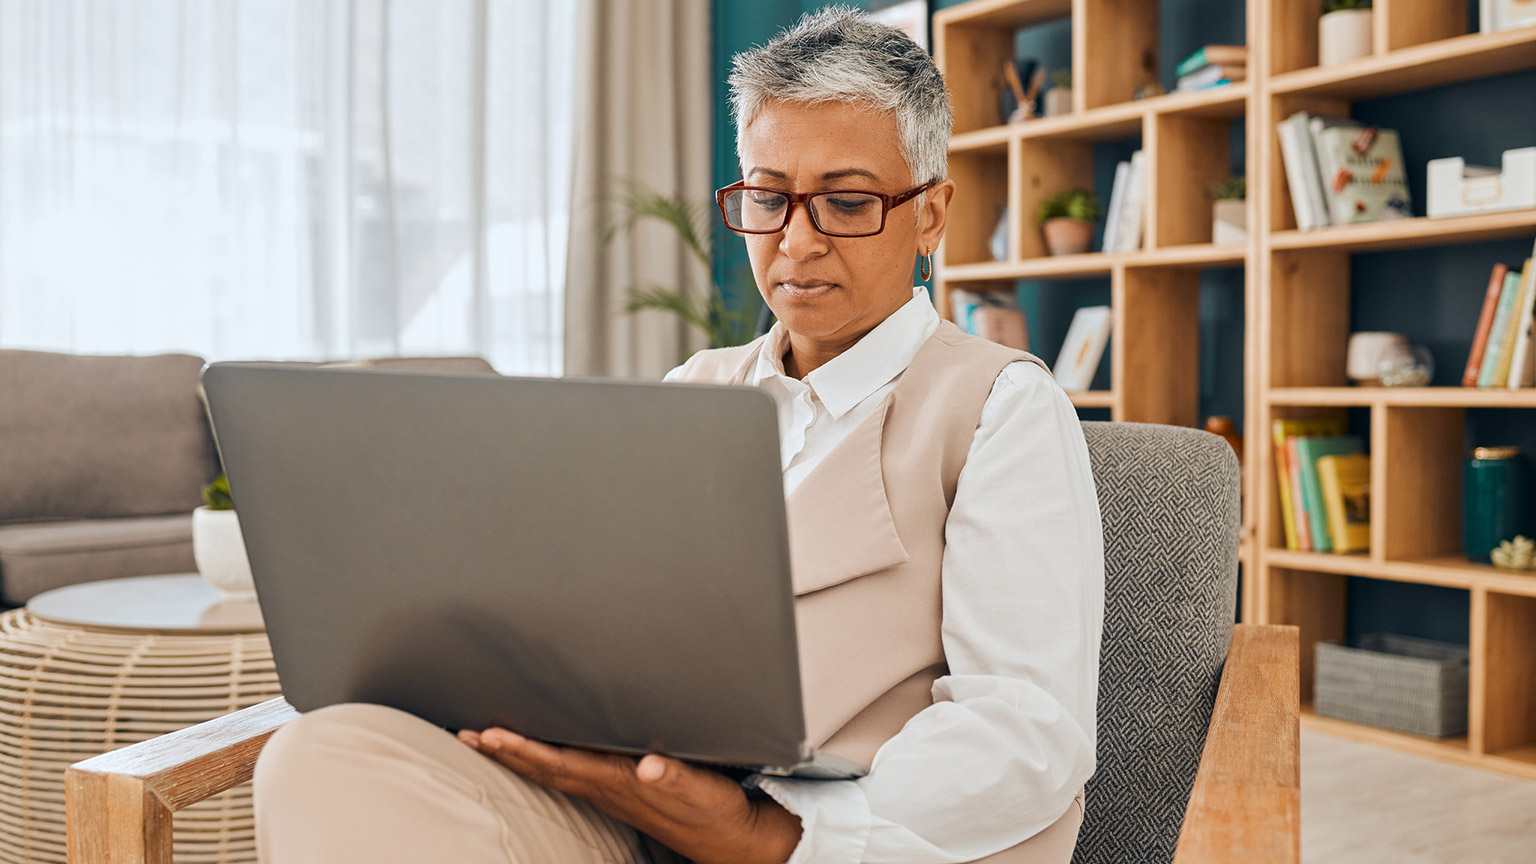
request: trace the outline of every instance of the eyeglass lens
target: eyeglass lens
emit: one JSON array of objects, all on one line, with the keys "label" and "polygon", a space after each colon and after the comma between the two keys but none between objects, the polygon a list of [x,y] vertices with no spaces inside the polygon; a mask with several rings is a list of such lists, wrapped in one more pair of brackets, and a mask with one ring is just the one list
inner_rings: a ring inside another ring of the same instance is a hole
[{"label": "eyeglass lens", "polygon": [[[877,196],[856,192],[828,192],[810,198],[811,214],[816,227],[824,233],[850,235],[877,233],[881,227],[883,209],[881,200]],[[761,232],[775,232],[785,227],[789,199],[781,193],[749,189],[732,192],[725,200],[725,212],[728,224],[732,229]]]}]

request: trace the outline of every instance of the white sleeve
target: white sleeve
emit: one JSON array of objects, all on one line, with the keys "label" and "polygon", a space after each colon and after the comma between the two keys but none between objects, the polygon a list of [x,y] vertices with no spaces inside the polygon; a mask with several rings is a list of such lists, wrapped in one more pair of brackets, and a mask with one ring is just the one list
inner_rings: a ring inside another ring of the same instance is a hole
[{"label": "white sleeve", "polygon": [[682,371],[686,364],[680,364],[669,371],[662,379],[663,383],[675,381]]},{"label": "white sleeve", "polygon": [[1048,373],[1031,363],[1019,362],[1005,367],[985,405],[947,522],[943,572],[943,644],[950,673],[933,684],[934,704],[916,715],[876,755],[869,775],[857,781],[820,782],[761,778],[757,784],[802,820],[803,836],[789,864],[942,864],[971,861],[1024,842],[1063,815],[1094,770],[1098,671],[1104,588],[1102,528],[1085,440],[1073,406]]}]

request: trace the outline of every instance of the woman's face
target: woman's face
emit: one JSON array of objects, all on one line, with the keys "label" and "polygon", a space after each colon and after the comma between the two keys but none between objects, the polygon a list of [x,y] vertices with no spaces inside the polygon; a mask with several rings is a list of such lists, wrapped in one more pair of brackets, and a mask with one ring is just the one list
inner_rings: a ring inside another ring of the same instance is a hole
[{"label": "woman's face", "polygon": [[[757,284],[768,306],[792,334],[819,342],[851,345],[911,298],[914,261],[919,253],[932,251],[942,235],[953,183],[947,180],[930,189],[919,217],[914,199],[890,210],[881,234],[854,238],[828,237],[815,229],[804,206],[795,206],[786,229],[775,234],[744,235]],[[800,193],[843,189],[898,194],[916,185],[902,155],[895,118],[843,101],[810,106],[770,102],[740,135],[745,184]]]}]

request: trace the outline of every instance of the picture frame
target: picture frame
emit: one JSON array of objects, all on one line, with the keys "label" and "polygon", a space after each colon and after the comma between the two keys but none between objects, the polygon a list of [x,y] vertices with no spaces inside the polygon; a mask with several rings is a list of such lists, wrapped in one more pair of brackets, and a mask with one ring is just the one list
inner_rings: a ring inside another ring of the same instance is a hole
[{"label": "picture frame", "polygon": [[932,53],[930,33],[930,0],[893,0],[893,2],[873,3],[867,14],[875,20],[899,30],[906,34],[924,50]]}]

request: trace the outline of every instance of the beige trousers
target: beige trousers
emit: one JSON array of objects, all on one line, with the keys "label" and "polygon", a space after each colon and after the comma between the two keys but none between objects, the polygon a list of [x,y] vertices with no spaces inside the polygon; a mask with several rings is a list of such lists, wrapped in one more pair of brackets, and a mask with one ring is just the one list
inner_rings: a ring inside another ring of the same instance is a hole
[{"label": "beige trousers", "polygon": [[[685,860],[656,841],[579,800],[534,785],[468,747],[443,730],[405,712],[373,705],[349,704],[308,712],[276,733],[261,754],[256,767],[254,797],[259,861],[263,864],[451,862],[458,864],[685,864]],[[1068,864],[1083,815],[1079,799],[1055,825],[1005,855],[1009,863]]]}]

